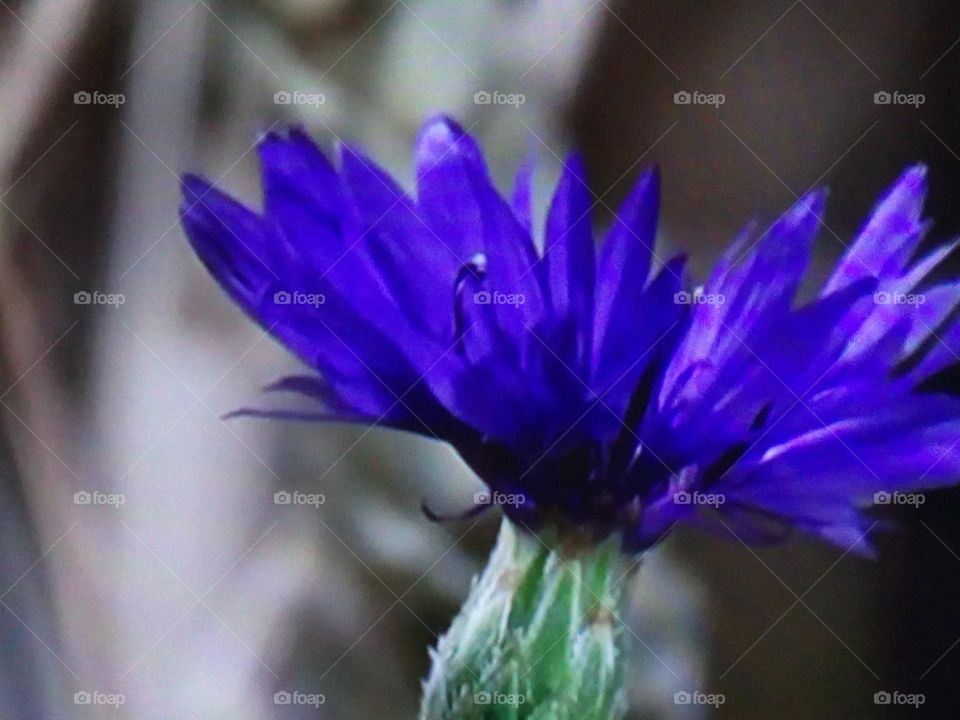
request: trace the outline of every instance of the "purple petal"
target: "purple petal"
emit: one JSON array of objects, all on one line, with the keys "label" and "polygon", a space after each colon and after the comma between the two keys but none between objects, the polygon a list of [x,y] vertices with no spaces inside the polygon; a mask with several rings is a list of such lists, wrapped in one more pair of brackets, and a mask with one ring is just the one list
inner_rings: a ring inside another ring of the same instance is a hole
[{"label": "purple petal", "polygon": [[877,205],[862,231],[848,249],[824,288],[824,293],[830,293],[856,280],[869,276],[879,277],[900,275],[923,236],[922,210],[926,192],[926,166],[916,165],[905,172]]},{"label": "purple petal", "polygon": [[591,196],[585,180],[585,173],[581,158],[575,155],[568,158],[548,212],[544,256],[548,271],[551,303],[555,320],[560,326],[560,335],[565,336],[561,343],[561,357],[585,379],[589,370],[592,329],[595,274],[595,255],[591,223]]}]

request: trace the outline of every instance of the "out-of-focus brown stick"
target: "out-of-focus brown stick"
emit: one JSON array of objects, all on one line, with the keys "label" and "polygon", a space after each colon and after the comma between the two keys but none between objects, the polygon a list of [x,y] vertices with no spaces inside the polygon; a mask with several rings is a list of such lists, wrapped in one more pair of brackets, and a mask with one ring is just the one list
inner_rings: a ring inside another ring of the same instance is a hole
[{"label": "out-of-focus brown stick", "polygon": [[[45,567],[31,568],[29,583],[40,573],[52,595],[52,608],[64,599],[95,595],[98,588],[85,581],[81,569],[92,551],[89,534],[71,516],[73,492],[80,488],[84,464],[75,442],[78,419],[56,362],[58,334],[43,320],[48,283],[15,259],[13,239],[18,229],[7,208],[0,206],[0,415],[0,425],[9,440],[15,472],[10,481],[20,486],[20,495],[25,498],[30,526],[22,529],[24,537],[35,537],[37,557],[26,559],[28,565],[42,556]],[[102,0],[36,0],[19,9],[4,2],[0,7],[0,21],[5,24],[8,42],[0,74],[0,199],[37,158],[30,156],[34,138],[63,99],[57,96],[60,90],[83,82],[73,67]],[[51,653],[51,664],[69,688],[96,681],[97,668],[56,638],[69,636],[63,628],[55,629],[28,616],[17,619],[36,640],[37,654]],[[91,610],[82,620],[73,612],[69,620],[104,627],[107,604],[94,600],[82,606]],[[49,677],[40,681],[50,693]],[[89,657],[103,656],[93,649]],[[64,621],[53,617],[52,624]],[[104,633],[101,642],[110,642]]]},{"label": "out-of-focus brown stick", "polygon": [[21,158],[32,131],[53,102],[56,88],[65,82],[82,80],[71,67],[73,58],[101,0],[34,0],[24,12],[15,14],[10,5],[0,6],[0,17],[5,16],[3,22],[8,25],[14,40],[3,59],[0,77],[0,186],[1,195],[12,180],[13,170]]}]

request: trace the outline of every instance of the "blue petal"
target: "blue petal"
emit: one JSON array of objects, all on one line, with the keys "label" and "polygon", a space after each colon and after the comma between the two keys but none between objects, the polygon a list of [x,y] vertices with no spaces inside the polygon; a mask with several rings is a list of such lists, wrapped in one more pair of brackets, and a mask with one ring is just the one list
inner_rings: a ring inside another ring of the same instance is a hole
[{"label": "blue petal", "polygon": [[426,121],[418,136],[415,156],[416,164],[418,201],[427,222],[464,262],[483,250],[482,223],[482,208],[477,195],[477,188],[491,184],[482,153],[475,141],[461,126],[448,117],[441,115]]},{"label": "blue petal", "polygon": [[627,332],[646,286],[656,234],[660,186],[659,171],[655,168],[641,176],[619,209],[603,243],[597,272],[594,344],[595,348],[593,362],[596,367],[604,353],[603,346],[608,331],[614,333]]},{"label": "blue petal", "polygon": [[677,256],[667,263],[653,281],[636,300],[631,317],[624,316],[611,325],[604,342],[604,348],[592,382],[595,391],[618,418],[625,417],[628,405],[640,379],[651,365],[663,357],[669,357],[685,327],[687,306],[673,301],[682,286],[684,256]]},{"label": "blue petal", "polygon": [[522,227],[533,237],[533,181],[535,170],[535,161],[531,156],[521,164],[517,172],[511,203],[514,212]]},{"label": "blue petal", "polygon": [[750,234],[745,234],[723,258],[706,284],[703,293],[717,301],[695,304],[691,323],[693,328],[668,371],[667,393],[673,391],[673,381],[688,365],[705,358],[718,368],[754,344],[753,336],[777,325],[788,313],[808,260],[812,242],[821,222],[826,193],[814,192],[804,197],[784,215],[754,244],[744,252],[741,246],[750,242]]},{"label": "blue petal", "polygon": [[559,354],[570,367],[574,368],[583,380],[587,380],[591,357],[595,272],[595,255],[591,223],[591,196],[586,183],[582,159],[575,155],[568,158],[547,215],[544,257],[548,271],[551,304],[554,320],[559,326],[557,332]]},{"label": "blue petal", "polygon": [[392,298],[399,304],[404,316],[417,327],[442,339],[452,339],[452,318],[450,303],[457,274],[466,260],[462,258],[426,225],[418,215],[415,204],[387,173],[353,148],[344,147],[342,155],[342,177],[352,212],[346,214],[347,236],[369,254]]},{"label": "blue petal", "polygon": [[830,293],[856,280],[870,276],[880,277],[900,275],[922,238],[925,228],[922,219],[922,210],[926,192],[926,166],[917,165],[905,171],[878,205],[863,229],[845,253],[824,289],[824,293]]},{"label": "blue petal", "polygon": [[197,254],[211,273],[231,296],[247,310],[252,311],[259,305],[268,286],[271,271],[263,259],[266,245],[266,232],[261,220],[256,214],[196,176],[186,175],[182,181],[183,200],[180,211],[181,222]]},{"label": "blue petal", "polygon": [[[334,168],[308,135],[297,127],[289,130],[286,137],[277,133],[269,133],[259,143],[258,150],[261,161],[265,214],[279,214],[301,205],[304,211],[317,214],[334,229],[338,228],[343,199],[339,179]],[[279,206],[275,205],[276,200],[282,202]]]}]

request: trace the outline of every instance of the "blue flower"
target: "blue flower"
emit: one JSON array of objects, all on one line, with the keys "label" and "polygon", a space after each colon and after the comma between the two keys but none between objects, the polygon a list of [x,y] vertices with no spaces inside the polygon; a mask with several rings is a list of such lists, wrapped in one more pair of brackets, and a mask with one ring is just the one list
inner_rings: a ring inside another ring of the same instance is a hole
[{"label": "blue flower", "polygon": [[447,117],[428,120],[416,143],[416,197],[407,194],[387,173],[353,147],[343,147],[336,168],[301,130],[267,135],[260,144],[264,208],[256,213],[194,176],[183,178],[182,223],[200,259],[235,302],[303,361],[310,373],[282,379],[270,388],[310,400],[307,409],[250,412],[263,415],[386,426],[433,437],[452,445],[490,488],[488,499],[508,498],[503,510],[520,525],[602,537],[619,532],[629,552],[653,545],[679,521],[728,529],[749,540],[771,540],[796,529],[862,551],[871,505],[960,480],[960,401],[934,390],[930,379],[959,361],[958,283],[934,283],[928,276],[953,246],[917,253],[927,227],[921,215],[925,191],[925,168],[909,168],[884,197],[820,291],[803,303],[796,297],[824,211],[825,193],[811,192],[763,232],[748,227],[697,290],[684,283],[684,258],[661,261],[654,252],[660,184],[656,170],[643,175],[623,202],[597,250],[592,234],[592,200],[579,157],[568,158],[548,211],[541,245],[533,239],[530,166],[522,168],[509,201],[495,189],[476,141]]}]

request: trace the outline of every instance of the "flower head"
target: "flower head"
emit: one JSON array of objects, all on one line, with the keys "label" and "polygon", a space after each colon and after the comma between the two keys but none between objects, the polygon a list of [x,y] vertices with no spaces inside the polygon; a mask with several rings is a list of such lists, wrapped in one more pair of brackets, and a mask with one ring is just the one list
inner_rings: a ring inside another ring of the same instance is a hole
[{"label": "flower head", "polygon": [[451,444],[497,496],[513,498],[503,509],[515,522],[534,529],[548,525],[603,536],[620,532],[626,550],[643,550],[680,522],[721,523],[745,537],[768,540],[795,528],[841,544],[865,546],[863,511],[876,497],[955,483],[960,477],[960,401],[930,390],[929,378],[958,361],[957,283],[935,284],[927,277],[953,246],[917,256],[926,227],[921,215],[925,189],[925,168],[909,168],[884,197],[816,297],[802,304],[795,298],[824,212],[824,192],[809,193],[764,231],[749,227],[722,257],[701,289],[685,285],[682,256],[663,261],[654,253],[660,183],[655,170],[640,176],[597,248],[592,234],[592,200],[578,156],[569,157],[549,207],[542,242],[533,239],[529,166],[521,169],[510,201],[496,191],[476,141],[448,117],[428,120],[417,139],[415,198],[361,152],[344,146],[336,167],[300,129],[266,136],[260,143],[264,200],[260,213],[247,208],[195,176],[184,177],[183,225],[199,257],[232,299],[303,361],[311,372],[281,380],[271,387],[317,401],[316,409],[259,414],[387,426],[434,437]]}]

